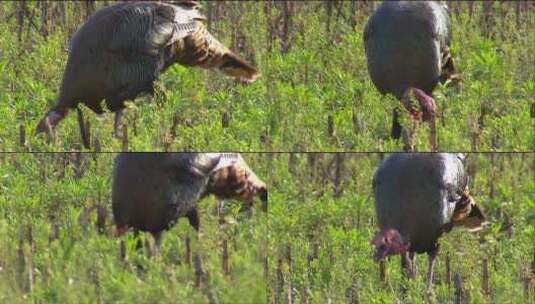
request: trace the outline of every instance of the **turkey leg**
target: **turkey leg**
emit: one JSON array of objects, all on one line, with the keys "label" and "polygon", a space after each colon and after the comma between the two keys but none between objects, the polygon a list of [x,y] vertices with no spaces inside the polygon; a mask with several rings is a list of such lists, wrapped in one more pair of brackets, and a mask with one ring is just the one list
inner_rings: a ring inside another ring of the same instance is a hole
[{"label": "turkey leg", "polygon": [[84,119],[82,110],[78,107],[75,109],[77,110],[79,127],[82,140],[83,144],[86,149],[90,149],[90,142],[89,129],[87,129],[87,126]]},{"label": "turkey leg", "polygon": [[410,251],[412,252],[409,252],[409,258],[411,262],[412,269],[414,277],[416,277],[418,270],[416,262],[416,253],[414,251]]},{"label": "turkey leg", "polygon": [[414,279],[416,275],[414,261],[415,263],[415,256],[414,252],[410,252],[406,252],[401,254],[401,266],[404,271],[404,273],[408,279]]},{"label": "turkey leg", "polygon": [[162,232],[157,232],[159,233],[154,233],[152,234],[154,238],[155,242],[155,249],[153,250],[151,250],[151,255],[153,256],[160,253],[161,252],[162,236]]},{"label": "turkey leg", "polygon": [[438,150],[438,144],[436,126],[436,120],[434,116],[432,116],[429,122],[430,130],[430,136],[429,140],[431,148],[431,152],[437,152]]},{"label": "turkey leg", "polygon": [[199,232],[200,228],[200,220],[199,215],[197,209],[193,209],[187,213],[186,216],[188,219],[191,226],[198,232]]},{"label": "turkey leg", "polygon": [[402,133],[402,127],[399,121],[399,114],[398,109],[397,107],[393,109],[392,118],[392,124],[391,133],[391,137],[396,140],[400,138]]},{"label": "turkey leg", "polygon": [[428,267],[427,280],[427,289],[428,291],[432,290],[434,274],[434,269],[436,262],[436,258],[438,254],[439,248],[438,244],[436,244],[434,248],[430,251],[428,253],[429,263]]},{"label": "turkey leg", "polygon": [[122,126],[122,117],[124,116],[124,112],[127,111],[123,108],[124,109],[120,109],[115,112],[114,125],[114,133],[116,138],[121,138]]},{"label": "turkey leg", "polygon": [[138,251],[142,249],[143,249],[143,243],[140,238],[140,234],[139,230],[135,229],[134,228],[134,232],[135,246],[136,250]]},{"label": "turkey leg", "polygon": [[107,107],[110,111],[115,113],[114,124],[114,134],[116,138],[122,138],[122,119],[125,113],[125,100],[134,100],[137,95],[141,90],[135,90],[135,87],[127,87],[121,91],[118,95],[112,98],[108,98],[105,100]]}]

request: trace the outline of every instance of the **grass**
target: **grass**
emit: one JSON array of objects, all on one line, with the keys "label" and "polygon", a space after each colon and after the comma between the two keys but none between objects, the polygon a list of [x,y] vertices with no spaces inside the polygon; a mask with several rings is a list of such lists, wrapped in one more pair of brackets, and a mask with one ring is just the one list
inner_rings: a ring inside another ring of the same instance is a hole
[{"label": "grass", "polygon": [[[140,97],[130,104],[126,121],[129,127],[129,146],[132,151],[197,150],[273,151],[397,151],[402,149],[402,143],[389,138],[392,108],[401,106],[392,96],[381,96],[373,86],[368,76],[363,46],[362,33],[369,14],[359,9],[354,19],[355,25],[333,13],[329,32],[326,28],[327,10],[322,2],[295,4],[289,34],[291,47],[285,54],[280,51],[280,38],[269,39],[268,22],[280,14],[282,5],[274,5],[268,17],[263,4],[251,3],[226,3],[219,5],[226,17],[214,15],[210,30],[227,45],[242,41],[239,52],[254,60],[263,76],[254,84],[247,86],[237,84],[215,72],[175,66],[161,76],[155,98]],[[535,140],[530,113],[535,94],[535,75],[532,68],[535,41],[533,9],[526,12],[520,25],[516,25],[513,5],[501,5],[494,10],[495,24],[488,35],[481,23],[481,5],[477,4],[471,18],[466,7],[452,17],[453,41],[451,48],[463,81],[459,88],[437,88],[434,94],[440,113],[437,129],[440,151],[531,151],[535,146]],[[69,3],[68,7],[69,25],[55,27],[46,39],[30,27],[27,34],[24,30],[21,44],[17,40],[17,26],[15,17],[0,23],[0,30],[5,34],[0,37],[0,66],[3,72],[0,78],[0,124],[7,126],[0,131],[0,151],[66,151],[82,149],[75,112],[59,125],[57,141],[51,142],[33,135],[37,123],[51,106],[55,104],[67,55],[66,49],[70,30],[76,29],[82,22],[77,4]],[[113,115],[107,114],[97,117],[89,109],[81,107],[90,123],[93,143],[98,138],[102,152],[122,150],[122,142],[112,135]],[[430,150],[428,125],[421,125],[416,132],[415,150]],[[342,4],[341,15],[350,16],[350,2]],[[20,128],[26,131],[25,144],[20,143]],[[4,3],[6,14],[14,9],[13,3]],[[409,117],[404,113],[402,121],[409,122]],[[228,124],[223,123],[223,116],[229,117]],[[36,8],[36,3],[29,3],[29,8]]]}]

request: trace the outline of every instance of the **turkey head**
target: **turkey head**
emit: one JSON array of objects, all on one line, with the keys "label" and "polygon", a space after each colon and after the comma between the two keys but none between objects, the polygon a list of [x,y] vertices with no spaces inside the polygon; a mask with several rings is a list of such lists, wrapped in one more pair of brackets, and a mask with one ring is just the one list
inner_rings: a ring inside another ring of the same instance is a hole
[{"label": "turkey head", "polygon": [[375,251],[374,260],[378,261],[382,260],[388,256],[398,254],[403,254],[409,250],[410,243],[405,241],[398,231],[395,229],[386,229],[377,234],[371,242],[375,247]]}]

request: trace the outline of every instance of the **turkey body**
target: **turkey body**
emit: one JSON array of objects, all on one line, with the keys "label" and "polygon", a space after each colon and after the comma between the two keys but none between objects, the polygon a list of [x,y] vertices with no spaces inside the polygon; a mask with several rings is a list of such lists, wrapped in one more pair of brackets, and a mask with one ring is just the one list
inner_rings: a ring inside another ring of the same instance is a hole
[{"label": "turkey body", "polygon": [[444,232],[444,226],[450,222],[457,202],[466,189],[468,179],[461,160],[456,154],[414,153],[416,154],[395,154],[386,159],[377,170],[374,180],[374,188],[376,212],[380,230],[392,228],[398,230],[405,240],[411,244],[409,250],[419,253],[430,252],[436,249],[438,239]]},{"label": "turkey body", "polygon": [[473,230],[479,229],[486,221],[485,216],[468,193],[468,176],[465,172],[463,162],[464,156],[459,154],[437,153],[405,153],[394,154],[385,159],[376,171],[373,181],[376,214],[380,231],[372,242],[376,249],[375,259],[380,260],[389,255],[400,254],[403,267],[408,277],[415,277],[414,265],[415,253],[425,253],[429,254],[428,287],[432,286],[434,266],[439,247],[438,241],[441,236],[455,227],[461,226]]},{"label": "turkey body", "polygon": [[196,164],[196,155],[182,153],[178,154],[134,153],[124,153],[117,157],[113,176],[112,199],[113,213],[117,227],[131,227],[137,230],[149,232],[155,235],[173,226],[180,217],[187,217],[196,211],[196,204],[205,193],[208,181],[208,174],[218,160],[208,160],[203,167]]},{"label": "turkey body", "polygon": [[368,62],[368,70],[373,83],[382,94],[390,93],[400,99],[409,87],[416,87],[430,95],[438,83],[441,73],[442,61],[442,52],[448,47],[450,40],[449,18],[445,6],[433,1],[384,1],[369,20],[364,34],[366,55]]},{"label": "turkey body", "polygon": [[[400,100],[407,109],[415,114],[415,110],[411,109],[408,95],[411,89],[416,89],[418,93],[416,97],[422,106],[424,120],[429,120],[434,111],[434,101],[425,98],[431,96],[433,90],[441,79],[443,68],[448,61],[443,58],[449,59],[449,47],[451,36],[447,6],[433,1],[384,1],[369,19],[364,32],[364,41],[368,70],[371,80],[380,93],[393,95]],[[398,124],[396,115],[394,124]],[[399,138],[399,134],[393,136]]]},{"label": "turkey body", "polygon": [[[194,229],[199,230],[200,222],[197,207],[198,202],[204,197],[210,194],[218,196],[224,191],[224,197],[251,201],[256,194],[267,200],[267,191],[265,186],[247,166],[244,170],[246,174],[240,175],[241,179],[229,169],[241,166],[239,162],[234,162],[225,159],[226,153],[122,153],[117,156],[112,181],[112,208],[115,222],[120,235],[131,228],[135,231],[142,231],[151,233],[156,239],[159,246],[161,233],[175,225],[178,219],[183,217],[187,218]],[[227,173],[225,177],[221,177],[221,170]],[[212,186],[217,183],[217,187]]]},{"label": "turkey body", "polygon": [[174,63],[205,68],[216,68],[228,75],[248,81],[254,81],[259,75],[254,68],[215,39],[206,29],[203,23],[204,18],[195,6],[177,5],[155,2],[125,2],[101,9],[92,16],[88,20],[72,37],[69,47],[69,55],[64,74],[58,102],[38,125],[37,132],[46,131],[52,128],[64,118],[69,109],[75,108],[80,101],[96,113],[103,113],[102,100],[111,112],[120,112],[125,106],[123,102],[134,99],[139,95],[145,93],[152,94],[154,83],[161,73]]}]

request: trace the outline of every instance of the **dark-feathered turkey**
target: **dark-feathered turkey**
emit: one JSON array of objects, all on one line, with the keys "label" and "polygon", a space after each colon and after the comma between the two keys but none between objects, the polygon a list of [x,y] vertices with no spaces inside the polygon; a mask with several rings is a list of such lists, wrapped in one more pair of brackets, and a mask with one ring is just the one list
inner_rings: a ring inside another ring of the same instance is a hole
[{"label": "dark-feathered turkey", "polygon": [[199,230],[200,224],[197,208],[198,202],[204,197],[211,194],[221,198],[236,199],[248,203],[252,202],[254,197],[259,196],[262,200],[267,201],[267,190],[266,186],[247,165],[241,156],[235,153],[122,153],[116,158],[113,176],[112,197],[112,207],[118,236],[130,230],[150,232],[155,238],[159,247],[161,232],[170,228],[182,217],[187,218],[194,229]]},{"label": "dark-feathered turkey", "polygon": [[479,229],[485,221],[485,216],[468,192],[468,177],[464,169],[463,156],[458,154],[416,153],[412,154],[393,154],[382,163],[376,172],[373,181],[376,212],[380,231],[372,241],[376,248],[375,257],[378,261],[390,255],[401,254],[402,264],[409,277],[414,276],[413,266],[415,253],[427,253],[429,257],[428,286],[432,284],[434,263],[438,252],[438,239],[443,233],[448,232],[454,227],[463,227],[473,230]]},{"label": "dark-feathered turkey", "polygon": [[65,117],[70,109],[76,108],[78,103],[83,103],[96,113],[103,113],[102,100],[109,110],[116,113],[115,132],[119,126],[125,101],[134,99],[142,93],[152,94],[154,83],[160,74],[173,64],[177,63],[187,66],[196,66],[208,69],[216,68],[226,74],[252,83],[259,75],[257,70],[214,38],[207,30],[203,23],[205,19],[191,0],[174,5],[169,3],[148,2],[130,2],[120,3],[100,10],[90,17],[71,39],[67,64],[64,73],[58,103],[46,114],[37,127],[37,132],[50,131]]},{"label": "dark-feathered turkey", "polygon": [[[369,74],[373,83],[382,94],[390,93],[400,100],[405,108],[417,119],[421,116],[425,122],[434,118],[436,106],[431,94],[439,81],[443,81],[452,76],[454,71],[453,62],[449,52],[451,34],[447,6],[434,1],[384,1],[369,19],[364,32],[364,42]],[[400,138],[400,128],[396,111],[394,114],[393,137]],[[421,115],[414,107],[412,101],[413,96],[417,99],[422,111]]]}]

